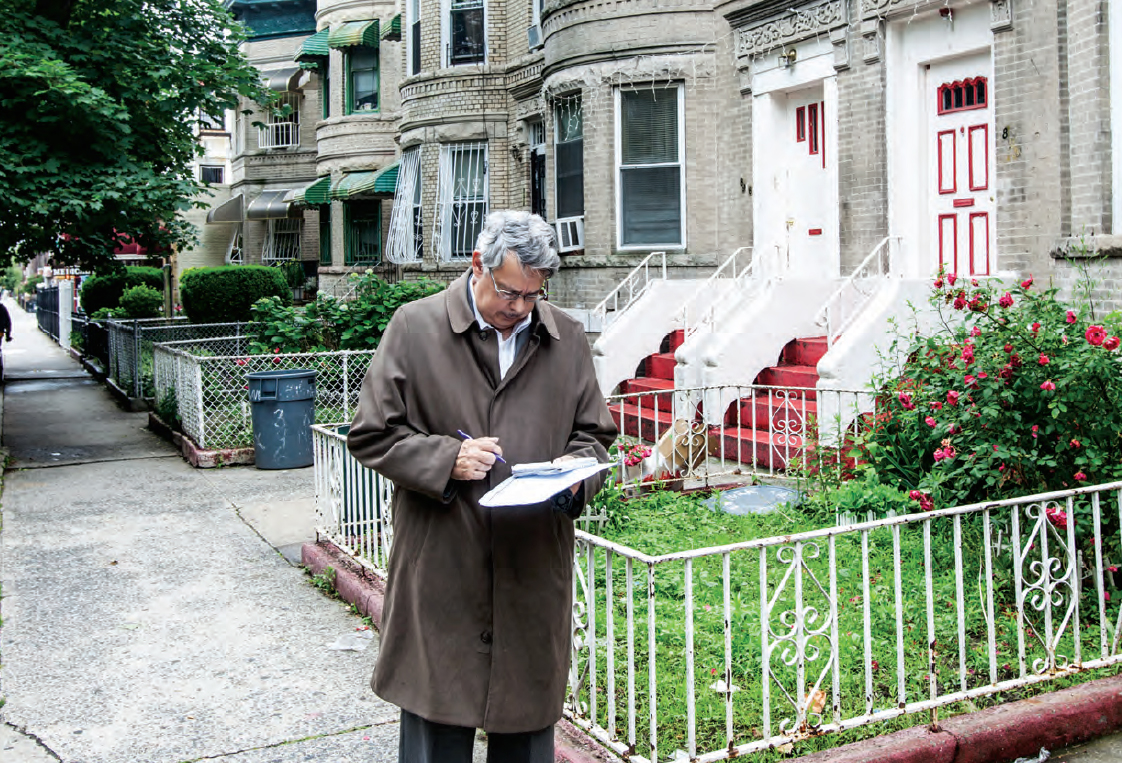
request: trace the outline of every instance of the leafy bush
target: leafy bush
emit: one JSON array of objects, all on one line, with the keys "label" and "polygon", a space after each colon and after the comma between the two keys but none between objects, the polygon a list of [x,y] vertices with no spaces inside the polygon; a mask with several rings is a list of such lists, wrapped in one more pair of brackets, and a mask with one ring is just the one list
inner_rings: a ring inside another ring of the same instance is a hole
[{"label": "leafy bush", "polygon": [[134,319],[155,317],[161,314],[163,303],[163,296],[160,292],[146,285],[140,285],[128,288],[122,293],[120,300],[120,307],[124,317]]},{"label": "leafy bush", "polygon": [[0,276],[0,286],[15,294],[23,281],[23,269],[14,264],[10,264],[3,272]]},{"label": "leafy bush", "polygon": [[437,292],[444,288],[443,284],[429,280],[410,282],[388,283],[371,272],[355,277],[355,299],[345,302],[321,293],[315,302],[303,308],[294,308],[276,297],[263,299],[252,307],[255,333],[250,347],[252,353],[279,352],[310,352],[371,349],[378,345],[393,313],[402,305]]},{"label": "leafy bush", "polygon": [[38,284],[43,282],[44,278],[40,275],[34,275],[24,282],[21,289],[24,294],[33,295],[36,293],[36,288]]},{"label": "leafy bush", "polygon": [[[848,476],[861,475],[865,484],[884,484],[908,494],[910,511],[973,503],[1122,479],[1122,363],[1120,314],[1099,317],[1088,298],[1073,306],[1059,301],[1055,289],[1037,290],[1031,277],[1008,289],[939,273],[929,302],[938,319],[932,333],[898,333],[889,356],[905,359],[874,380],[879,414],[866,420],[866,428],[848,451]],[[1078,536],[1085,541],[1092,533],[1090,513],[1077,500],[1075,521]],[[1056,526],[1067,523],[1067,515],[1052,518]],[[1084,283],[1076,292],[1091,293]]]},{"label": "leafy bush", "polygon": [[122,317],[122,311],[119,307],[113,308],[103,307],[91,314],[89,317],[95,320],[103,320],[118,317]]},{"label": "leafy bush", "polygon": [[119,306],[121,297],[126,289],[141,285],[147,286],[161,293],[165,284],[161,268],[136,266],[125,268],[105,274],[87,277],[82,283],[79,293],[80,304],[85,313],[92,314],[103,308],[115,308]]},{"label": "leafy bush", "polygon": [[277,297],[282,305],[291,303],[291,291],[284,274],[281,270],[272,267],[248,265],[188,269],[183,275],[180,284],[180,293],[184,311],[193,323],[211,323],[245,321],[250,319],[252,305],[262,298]]}]

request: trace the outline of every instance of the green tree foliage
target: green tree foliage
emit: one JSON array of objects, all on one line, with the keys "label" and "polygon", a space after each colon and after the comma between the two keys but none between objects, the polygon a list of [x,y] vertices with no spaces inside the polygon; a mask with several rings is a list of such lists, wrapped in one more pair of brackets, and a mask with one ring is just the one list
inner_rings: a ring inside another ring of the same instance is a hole
[{"label": "green tree foliage", "polygon": [[161,313],[163,305],[163,298],[162,293],[146,285],[142,284],[125,289],[120,300],[120,308],[125,318],[136,319],[158,317]]},{"label": "green tree foliage", "polygon": [[244,33],[217,0],[5,0],[0,6],[0,209],[0,248],[24,262],[39,252],[54,252],[56,264],[74,264],[95,270],[113,268],[112,249],[123,240],[134,240],[148,247],[188,246],[194,239],[193,227],[176,214],[188,207],[201,188],[193,176],[192,161],[201,149],[194,133],[199,114],[217,114],[236,107],[238,94],[268,103],[257,72],[237,49]]},{"label": "green tree foliage", "polygon": [[251,348],[253,353],[292,352],[314,352],[344,350],[365,350],[377,347],[393,314],[401,305],[438,292],[445,287],[442,283],[425,279],[410,282],[388,283],[371,273],[355,277],[355,299],[345,302],[321,293],[314,303],[297,309],[276,298],[263,299],[252,307],[254,336]]},{"label": "green tree foliage", "polygon": [[34,295],[36,292],[36,288],[38,284],[43,282],[44,278],[40,275],[34,275],[22,284],[22,292],[29,295]]},{"label": "green tree foliage", "polygon": [[92,314],[104,308],[117,308],[125,290],[140,285],[145,285],[159,292],[163,289],[163,273],[158,267],[136,267],[128,267],[101,275],[91,276],[83,280],[79,293],[79,300],[84,312]]},{"label": "green tree foliage", "polygon": [[189,269],[183,274],[180,284],[180,294],[184,311],[193,323],[208,323],[246,321],[250,319],[252,305],[260,299],[267,297],[276,297],[283,306],[291,303],[291,289],[283,272],[278,268],[262,266],[223,266],[219,267]]},{"label": "green tree foliage", "polygon": [[14,264],[7,266],[0,277],[0,285],[11,293],[15,293],[23,281],[23,272],[21,268]]}]

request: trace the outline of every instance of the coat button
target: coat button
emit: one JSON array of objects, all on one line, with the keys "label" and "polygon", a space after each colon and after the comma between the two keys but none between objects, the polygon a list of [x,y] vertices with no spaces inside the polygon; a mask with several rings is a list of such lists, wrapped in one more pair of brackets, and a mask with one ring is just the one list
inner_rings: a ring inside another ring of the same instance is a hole
[{"label": "coat button", "polygon": [[489,338],[490,332],[486,330],[481,330],[478,335],[481,341],[485,341]]},{"label": "coat button", "polygon": [[492,633],[489,631],[485,631],[480,634],[480,639],[483,644],[492,644]]}]

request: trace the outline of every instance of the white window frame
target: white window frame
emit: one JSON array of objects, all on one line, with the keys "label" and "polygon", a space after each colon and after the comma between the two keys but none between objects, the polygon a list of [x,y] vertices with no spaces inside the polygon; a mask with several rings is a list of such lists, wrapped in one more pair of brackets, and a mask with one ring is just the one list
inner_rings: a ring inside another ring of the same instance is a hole
[{"label": "white window frame", "polygon": [[414,76],[423,70],[423,63],[416,72],[411,69],[414,57],[413,28],[420,14],[420,0],[404,0],[404,11],[403,15],[406,59],[405,66],[405,77]]},{"label": "white window frame", "polygon": [[1110,98],[1110,113],[1112,145],[1112,234],[1122,236],[1122,54],[1117,53],[1122,47],[1122,4],[1116,0],[1108,4],[1108,40],[1112,53],[1109,66]]},{"label": "white window frame", "polygon": [[451,45],[451,7],[453,0],[441,0],[441,60],[444,67],[484,65],[489,62],[489,47],[488,43],[489,29],[489,16],[487,4],[487,0],[478,0],[483,10],[483,60],[478,62],[459,64],[452,64]]},{"label": "white window frame", "polygon": [[419,234],[422,240],[418,241],[415,234],[414,221],[417,209],[421,207],[420,196],[422,179],[421,170],[422,146],[416,146],[404,150],[401,157],[384,258],[389,262],[400,264],[423,261],[418,252],[423,251],[423,233]]},{"label": "white window frame", "polygon": [[528,47],[532,51],[540,49],[544,46],[544,35],[541,28],[541,16],[543,8],[544,0],[530,0],[532,13],[531,24],[531,28],[537,27],[538,31],[539,43],[535,46],[532,45]]},{"label": "white window frame", "polygon": [[[457,198],[456,190],[452,186],[452,154],[479,150],[482,154],[482,187],[480,195],[483,206],[483,219],[489,212],[489,147],[487,141],[443,144],[440,147],[440,161],[438,177],[438,192],[436,210],[434,217],[434,248],[440,260],[446,262],[465,262],[470,256],[452,254],[452,217]],[[474,249],[474,241],[468,242]]]},{"label": "white window frame", "polygon": [[258,128],[258,148],[265,149],[298,147],[300,143],[300,110],[302,103],[302,94],[298,91],[287,91],[278,94],[278,106],[288,105],[292,107],[290,113],[287,117],[281,117],[271,112],[267,114],[267,122]]},{"label": "white window frame", "polygon": [[633,85],[625,88],[616,87],[614,92],[615,104],[614,125],[615,143],[616,245],[618,250],[627,251],[662,249],[685,249],[687,240],[687,225],[685,159],[685,94],[683,84],[678,82],[667,85],[655,85],[654,89],[667,90],[675,90],[677,94],[678,115],[677,119],[678,131],[678,162],[672,163],[625,165],[629,168],[644,168],[678,166],[680,173],[680,203],[681,217],[679,242],[646,243],[623,245],[622,201],[622,186],[622,94],[624,90],[641,91],[652,86]]},{"label": "white window frame", "polygon": [[204,183],[208,182],[203,179],[204,170],[220,170],[222,179],[217,182],[211,182],[212,185],[223,185],[228,184],[228,180],[225,165],[209,163],[207,164],[199,164],[199,182]]},{"label": "white window frame", "polygon": [[303,218],[281,218],[266,220],[266,234],[262,248],[261,260],[263,264],[272,264],[280,262],[295,261],[302,259]]}]

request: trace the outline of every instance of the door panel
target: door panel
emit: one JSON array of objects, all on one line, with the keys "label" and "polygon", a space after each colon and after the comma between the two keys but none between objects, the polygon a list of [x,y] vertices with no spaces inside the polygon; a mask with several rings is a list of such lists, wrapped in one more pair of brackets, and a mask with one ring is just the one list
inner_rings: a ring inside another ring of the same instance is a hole
[{"label": "door panel", "polygon": [[830,262],[830,248],[836,237],[831,227],[831,211],[837,204],[836,191],[828,180],[825,110],[822,87],[818,87],[787,94],[786,114],[785,157],[783,192],[786,213],[787,265],[794,274],[821,275],[825,263]]},{"label": "door panel", "polygon": [[992,108],[989,95],[991,87],[986,74],[990,69],[988,53],[977,54],[930,65],[927,70],[925,99],[927,106],[927,145],[933,146],[928,195],[929,218],[934,229],[934,265],[941,263],[945,270],[963,275],[988,275],[993,271],[994,229],[992,222],[995,206],[992,188]]}]

